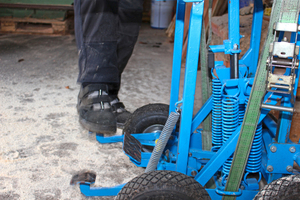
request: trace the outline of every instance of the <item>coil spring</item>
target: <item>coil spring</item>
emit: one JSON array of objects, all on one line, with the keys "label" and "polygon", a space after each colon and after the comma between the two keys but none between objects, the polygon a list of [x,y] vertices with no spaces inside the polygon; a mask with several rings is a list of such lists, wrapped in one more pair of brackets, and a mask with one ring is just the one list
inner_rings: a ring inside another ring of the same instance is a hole
[{"label": "coil spring", "polygon": [[180,114],[176,112],[171,112],[163,129],[152,153],[149,161],[145,171],[146,172],[154,171],[155,170],[165,148],[168,141],[177,122],[180,116]]},{"label": "coil spring", "polygon": [[245,113],[245,104],[240,104],[239,107],[239,125],[242,124]]},{"label": "coil spring", "polygon": [[[246,172],[251,173],[255,173],[260,172],[261,167],[262,155],[262,144],[263,146],[262,139],[262,123],[259,123],[257,126],[256,132],[254,138],[252,146],[247,163],[246,168]],[[248,97],[245,101],[246,108],[249,100]],[[246,179],[246,174],[245,177]]]},{"label": "coil spring", "polygon": [[[238,125],[239,119],[239,99],[236,97],[227,97],[222,100],[222,130],[223,134],[222,135],[223,139],[223,143],[225,143],[236,129],[239,124]],[[234,156],[230,156],[230,158],[224,163],[222,171],[225,176],[229,174],[230,169],[233,157]]]},{"label": "coil spring", "polygon": [[221,147],[222,143],[222,97],[221,92],[222,84],[220,80],[216,78],[212,80],[212,93],[213,99],[212,118],[212,142],[213,146],[212,151],[216,151]]}]

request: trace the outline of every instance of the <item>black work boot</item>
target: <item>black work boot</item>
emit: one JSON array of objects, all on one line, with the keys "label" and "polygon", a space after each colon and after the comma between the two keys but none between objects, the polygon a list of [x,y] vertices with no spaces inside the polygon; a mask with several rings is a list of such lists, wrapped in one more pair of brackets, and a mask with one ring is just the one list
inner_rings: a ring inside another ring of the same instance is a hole
[{"label": "black work boot", "polygon": [[111,104],[112,110],[116,117],[117,125],[117,127],[123,129],[126,121],[131,115],[131,113],[125,109],[125,107],[123,103],[119,101],[119,98],[117,97],[110,102]]},{"label": "black work boot", "polygon": [[116,117],[112,110],[111,103],[111,98],[108,94],[108,86],[104,84],[90,84],[84,87],[81,87],[78,97],[78,101],[77,108],[79,115],[79,121],[83,127],[90,131],[98,133],[108,134],[112,134],[116,132]]}]

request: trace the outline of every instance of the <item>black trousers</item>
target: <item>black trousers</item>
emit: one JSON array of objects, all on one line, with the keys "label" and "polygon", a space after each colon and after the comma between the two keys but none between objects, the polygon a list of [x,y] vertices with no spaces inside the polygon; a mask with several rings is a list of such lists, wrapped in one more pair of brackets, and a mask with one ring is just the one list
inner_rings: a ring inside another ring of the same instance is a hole
[{"label": "black trousers", "polygon": [[103,83],[107,84],[117,93],[119,89],[121,80],[121,75],[131,55],[138,36],[142,16],[143,6],[143,0],[74,0],[75,20],[75,32],[76,40],[79,52],[79,70],[78,83]]}]

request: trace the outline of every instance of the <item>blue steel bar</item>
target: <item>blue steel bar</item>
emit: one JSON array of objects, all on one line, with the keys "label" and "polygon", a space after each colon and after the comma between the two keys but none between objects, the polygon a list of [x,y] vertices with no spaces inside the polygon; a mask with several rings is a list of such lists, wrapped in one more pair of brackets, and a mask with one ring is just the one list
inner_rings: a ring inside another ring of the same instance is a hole
[{"label": "blue steel bar", "polygon": [[185,7],[185,2],[182,0],[178,0],[177,3],[177,8],[175,29],[174,48],[173,57],[172,78],[171,85],[170,100],[170,104],[169,111],[170,113],[175,111],[175,103],[178,101],[180,84],[181,61],[182,54],[183,38],[184,25]]},{"label": "blue steel bar", "polygon": [[272,135],[272,138],[274,138],[276,134],[277,127],[277,123],[275,123],[275,121],[268,116],[266,116],[263,121],[265,126],[266,126]]},{"label": "blue steel bar", "polygon": [[124,139],[123,135],[118,135],[114,136],[106,137],[102,134],[96,134],[96,138],[98,142],[102,144],[109,143],[123,142],[123,137]]},{"label": "blue steel bar", "polygon": [[195,176],[195,180],[204,186],[211,178],[220,168],[228,158],[232,155],[235,150],[239,135],[241,124],[237,129],[232,135],[226,142],[210,160],[199,173]]},{"label": "blue steel bar", "polygon": [[197,128],[203,121],[208,115],[211,112],[212,108],[213,100],[212,95],[207,101],[201,108],[197,114],[195,116],[192,122],[192,132],[194,132]]},{"label": "blue steel bar", "polygon": [[202,2],[193,3],[191,14],[189,30],[188,45],[186,63],[185,79],[184,80],[182,112],[181,119],[180,132],[178,144],[176,171],[186,174],[187,173],[187,169],[188,155],[189,149],[192,119],[194,104],[194,100],[196,84],[197,72],[199,56],[200,41],[201,35],[202,21],[204,5],[204,1],[200,1]]},{"label": "blue steel bar", "polygon": [[211,45],[209,46],[213,53],[221,53],[225,51],[225,45]]},{"label": "blue steel bar", "polygon": [[231,49],[233,49],[233,45],[236,44],[237,44],[239,49],[240,45],[240,34],[239,27],[240,23],[239,16],[239,0],[229,0],[228,3],[228,27],[229,31],[228,32],[229,36],[229,40],[231,44]]},{"label": "blue steel bar", "polygon": [[127,183],[119,185],[112,187],[90,187],[90,185],[88,184],[80,184],[80,189],[82,193],[86,196],[116,196],[119,192],[124,186]]}]

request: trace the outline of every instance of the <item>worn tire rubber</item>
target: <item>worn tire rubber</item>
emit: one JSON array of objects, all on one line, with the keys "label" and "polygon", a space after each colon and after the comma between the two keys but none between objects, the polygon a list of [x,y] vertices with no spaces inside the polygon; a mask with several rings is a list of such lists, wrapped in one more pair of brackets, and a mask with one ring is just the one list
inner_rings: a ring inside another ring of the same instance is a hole
[{"label": "worn tire rubber", "polygon": [[145,129],[153,125],[157,124],[161,125],[165,125],[166,122],[168,118],[169,112],[169,106],[165,104],[149,104],[137,109],[126,122],[123,130],[123,134],[126,133],[131,133],[129,134],[138,133],[143,133]]},{"label": "worn tire rubber", "polygon": [[164,171],[154,171],[143,174],[133,179],[124,186],[116,198],[116,200],[172,200],[209,200],[210,198],[206,190],[193,178],[178,172],[172,171]]},{"label": "worn tire rubber", "polygon": [[254,198],[254,200],[296,200],[300,199],[300,175],[291,175],[289,176],[283,177],[276,180],[265,186]]}]

